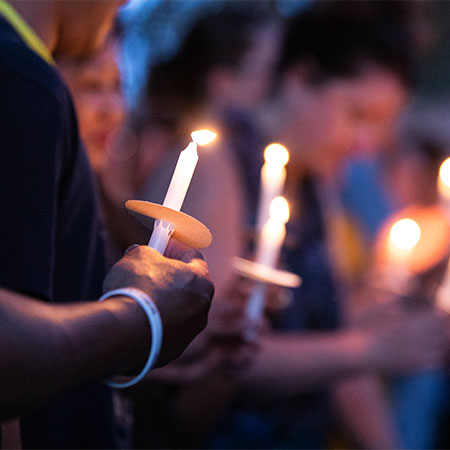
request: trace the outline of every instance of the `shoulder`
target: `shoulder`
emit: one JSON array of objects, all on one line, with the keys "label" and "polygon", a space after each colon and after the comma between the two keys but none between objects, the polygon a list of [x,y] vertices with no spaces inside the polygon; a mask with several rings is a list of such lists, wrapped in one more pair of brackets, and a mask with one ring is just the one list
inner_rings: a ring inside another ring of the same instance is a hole
[{"label": "shoulder", "polygon": [[[4,92],[14,90],[15,87],[27,89],[27,95],[31,95],[34,93],[37,97],[45,98],[56,105],[67,101],[67,90],[62,80],[56,70],[35,53],[23,42],[6,22],[0,18],[0,89]],[[29,104],[33,100],[30,97]]]}]

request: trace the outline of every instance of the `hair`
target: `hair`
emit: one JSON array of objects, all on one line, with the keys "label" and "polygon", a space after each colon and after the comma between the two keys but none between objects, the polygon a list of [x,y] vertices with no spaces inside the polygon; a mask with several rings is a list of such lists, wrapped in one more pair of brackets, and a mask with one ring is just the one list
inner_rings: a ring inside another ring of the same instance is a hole
[{"label": "hair", "polygon": [[349,77],[357,75],[367,63],[374,63],[395,73],[407,88],[413,86],[415,79],[414,42],[412,33],[409,27],[410,3],[398,1],[366,2],[335,1],[318,1],[289,20],[283,49],[278,68],[278,75],[282,75],[300,61],[309,65],[311,82],[320,83],[336,77]]},{"label": "hair", "polygon": [[246,2],[251,4],[251,8],[241,8],[237,9],[229,6],[235,2],[228,2],[227,7],[219,12],[202,18],[195,24],[184,40],[174,59],[152,66],[145,88],[143,103],[150,107],[156,117],[166,119],[166,122],[176,121],[181,115],[195,111],[203,106],[207,97],[206,83],[208,74],[214,67],[238,68],[244,56],[251,46],[256,32],[262,27],[271,23],[276,18],[268,11],[258,7],[257,2]]}]

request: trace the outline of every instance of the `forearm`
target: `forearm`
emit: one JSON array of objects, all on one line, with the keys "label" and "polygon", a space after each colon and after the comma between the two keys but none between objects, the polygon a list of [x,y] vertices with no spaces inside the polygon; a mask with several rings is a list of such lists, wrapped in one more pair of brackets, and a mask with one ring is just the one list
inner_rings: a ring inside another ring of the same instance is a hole
[{"label": "forearm", "polygon": [[51,396],[63,390],[90,379],[99,378],[140,368],[143,364],[148,353],[150,337],[148,324],[145,314],[137,303],[126,297],[113,298],[101,303],[91,302],[67,305],[51,305],[31,300],[5,290],[0,290],[0,359],[2,366],[0,373],[0,419],[16,415]]},{"label": "forearm", "polygon": [[356,332],[334,332],[332,333],[310,333],[303,335],[298,333],[282,334],[269,334],[261,337],[259,342],[260,350],[253,363],[246,372],[242,380],[243,391],[263,397],[281,397],[293,395],[317,388],[341,376],[358,373],[369,368],[367,350],[364,336]]}]

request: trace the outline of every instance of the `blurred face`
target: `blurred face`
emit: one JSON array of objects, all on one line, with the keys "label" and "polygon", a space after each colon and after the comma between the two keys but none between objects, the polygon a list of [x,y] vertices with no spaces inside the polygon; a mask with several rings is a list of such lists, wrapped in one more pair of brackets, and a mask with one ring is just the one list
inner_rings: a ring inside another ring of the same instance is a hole
[{"label": "blurred face", "polygon": [[119,72],[115,60],[115,44],[108,42],[104,49],[94,56],[82,62],[66,61],[59,61],[59,68],[73,95],[79,123],[80,135],[86,147],[91,164],[95,171],[99,171],[112,144],[114,133],[122,124],[124,117],[124,101],[121,93]]},{"label": "blurred face", "polygon": [[289,139],[287,143],[291,150],[291,163],[307,168],[317,173],[327,174],[336,170],[343,159],[353,151],[370,151],[377,150],[389,134],[395,119],[406,102],[407,92],[400,80],[392,73],[373,66],[353,77],[331,80],[319,86],[314,86],[291,79],[287,128]]}]

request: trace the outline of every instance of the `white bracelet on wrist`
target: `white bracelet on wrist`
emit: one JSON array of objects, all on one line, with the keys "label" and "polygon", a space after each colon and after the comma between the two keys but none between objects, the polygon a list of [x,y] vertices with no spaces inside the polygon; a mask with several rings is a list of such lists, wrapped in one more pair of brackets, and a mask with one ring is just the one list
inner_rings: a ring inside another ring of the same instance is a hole
[{"label": "white bracelet on wrist", "polygon": [[162,323],[159,312],[155,304],[147,294],[141,290],[136,288],[129,287],[127,288],[116,289],[106,293],[100,297],[99,302],[113,296],[126,296],[134,299],[142,307],[146,314],[149,322],[152,338],[151,346],[148,358],[144,367],[138,375],[126,381],[121,381],[105,380],[105,383],[112,388],[125,388],[133,385],[137,383],[146,375],[149,370],[153,368],[158,358],[162,342]]}]

